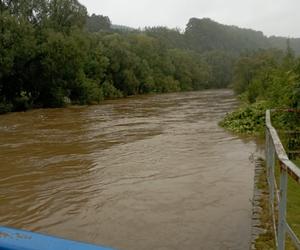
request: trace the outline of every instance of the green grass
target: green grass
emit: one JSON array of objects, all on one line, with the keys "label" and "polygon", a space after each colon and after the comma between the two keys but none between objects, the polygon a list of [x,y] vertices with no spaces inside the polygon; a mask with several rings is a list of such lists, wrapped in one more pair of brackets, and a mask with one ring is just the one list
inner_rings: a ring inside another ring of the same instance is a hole
[{"label": "green grass", "polygon": [[[287,201],[288,199],[287,206],[287,220],[293,230],[294,230],[296,234],[300,239],[300,184],[296,182],[296,181],[289,177],[288,184],[288,188]],[[300,160],[299,162],[299,158],[296,162],[296,163],[299,167]]]},{"label": "green grass", "polygon": [[[263,193],[262,197],[260,201],[260,205],[263,209],[261,215],[261,219],[262,227],[266,229],[266,233],[261,235],[256,242],[256,249],[260,250],[264,250],[266,249],[270,250],[275,249],[274,238],[272,223],[272,218],[269,209],[269,202],[268,185],[266,179],[266,169],[261,175],[258,182],[257,186]],[[300,184],[296,183],[290,176],[288,179],[288,193],[287,216],[287,221],[298,237],[300,237]],[[292,241],[287,237],[286,244],[286,250],[294,250],[296,249],[293,245]],[[279,166],[276,166],[276,176],[278,187],[280,183],[279,180]],[[295,162],[298,164],[300,163],[300,159]],[[277,219],[277,213],[276,215]]]},{"label": "green grass", "polygon": [[274,234],[272,224],[272,220],[271,215],[269,209],[269,200],[268,185],[266,177],[266,168],[264,168],[264,171],[260,174],[259,179],[257,184],[257,188],[262,191],[262,195],[260,200],[259,202],[262,209],[262,211],[260,214],[260,220],[262,227],[267,231],[263,234],[261,234],[255,243],[256,249],[260,250],[266,249],[271,250],[275,249]]}]

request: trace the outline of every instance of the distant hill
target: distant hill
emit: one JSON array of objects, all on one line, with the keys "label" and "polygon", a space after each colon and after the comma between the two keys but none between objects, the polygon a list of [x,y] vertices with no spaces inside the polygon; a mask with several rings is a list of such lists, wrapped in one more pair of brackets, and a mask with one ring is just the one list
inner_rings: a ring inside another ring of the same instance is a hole
[{"label": "distant hill", "polygon": [[[240,28],[236,26],[224,25],[216,22],[208,18],[199,19],[197,18],[191,18],[188,23],[184,35],[190,49],[202,52],[212,50],[223,50],[238,53],[245,51],[251,51],[260,49],[275,48],[285,50],[287,47],[287,42],[288,38],[284,37],[277,37],[273,36],[269,38],[260,31],[249,29]],[[291,48],[298,54],[300,54],[300,38],[293,38],[289,39]]]},{"label": "distant hill", "polygon": [[182,32],[178,29],[172,29],[163,26],[153,27],[146,27],[142,30],[123,25],[112,24],[108,16],[94,14],[87,17],[86,29],[91,32],[141,32],[160,40],[167,47],[172,48],[189,49],[200,53],[218,50],[237,55],[243,52],[274,48],[284,50],[287,48],[287,40],[289,40],[289,44],[296,54],[300,56],[300,38],[292,38],[272,36],[268,37],[263,34],[263,32],[250,29],[241,28],[236,26],[221,24],[208,18],[191,18],[186,26],[186,29]]}]

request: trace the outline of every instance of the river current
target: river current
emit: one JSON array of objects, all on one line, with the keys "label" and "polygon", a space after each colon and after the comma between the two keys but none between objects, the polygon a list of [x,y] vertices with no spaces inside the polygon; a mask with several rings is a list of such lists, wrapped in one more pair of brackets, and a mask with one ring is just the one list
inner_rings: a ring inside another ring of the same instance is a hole
[{"label": "river current", "polygon": [[14,113],[0,116],[0,224],[108,246],[123,250],[156,250],[249,249],[251,230],[251,200],[253,192],[254,165],[252,159],[258,148],[253,140],[240,138],[219,127],[218,123],[226,113],[238,106],[232,92],[228,90],[194,92],[143,96],[103,102],[102,105],[95,106],[36,110],[23,113]]}]

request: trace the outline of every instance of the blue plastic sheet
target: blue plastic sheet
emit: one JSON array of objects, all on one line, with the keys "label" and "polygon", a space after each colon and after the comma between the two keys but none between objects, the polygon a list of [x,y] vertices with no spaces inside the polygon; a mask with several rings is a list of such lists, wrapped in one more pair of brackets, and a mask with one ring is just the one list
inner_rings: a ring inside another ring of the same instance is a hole
[{"label": "blue plastic sheet", "polygon": [[72,241],[59,238],[26,231],[20,230],[4,227],[0,227],[0,249],[3,250],[113,250],[112,248],[108,248],[85,243],[81,242]]}]

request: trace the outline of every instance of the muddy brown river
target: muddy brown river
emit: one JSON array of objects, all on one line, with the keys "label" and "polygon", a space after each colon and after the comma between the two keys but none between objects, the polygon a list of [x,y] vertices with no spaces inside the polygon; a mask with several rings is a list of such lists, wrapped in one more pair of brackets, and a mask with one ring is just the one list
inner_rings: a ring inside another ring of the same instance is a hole
[{"label": "muddy brown river", "polygon": [[24,113],[16,113],[0,116],[0,224],[108,246],[121,250],[156,250],[249,249],[251,225],[251,202],[253,187],[254,166],[252,159],[257,150],[255,142],[249,139],[242,139],[217,126],[220,119],[237,105],[231,91],[225,90],[143,96],[106,102],[98,106],[37,110]]}]

